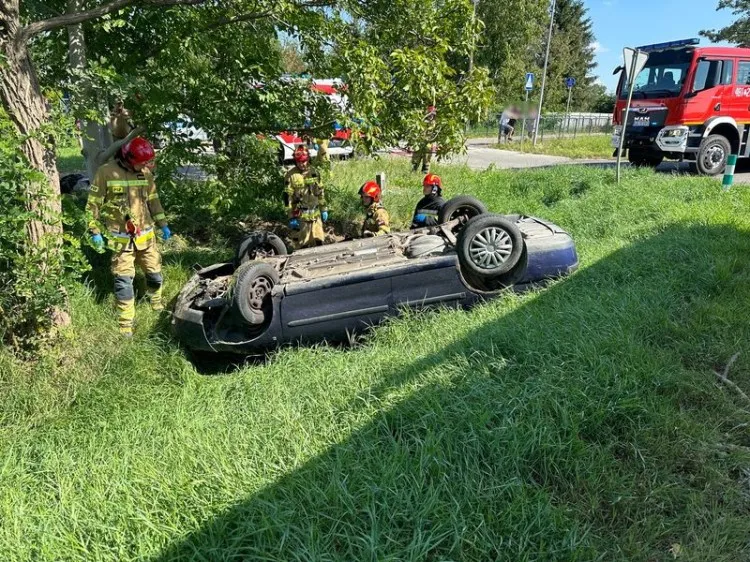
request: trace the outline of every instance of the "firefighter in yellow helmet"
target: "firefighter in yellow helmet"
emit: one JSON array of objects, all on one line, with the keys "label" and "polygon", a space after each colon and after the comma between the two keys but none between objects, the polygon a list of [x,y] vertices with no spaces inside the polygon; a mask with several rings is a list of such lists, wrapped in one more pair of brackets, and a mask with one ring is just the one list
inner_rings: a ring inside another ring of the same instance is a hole
[{"label": "firefighter in yellow helmet", "polygon": [[320,174],[316,169],[310,166],[310,155],[306,146],[302,145],[296,148],[293,154],[295,165],[286,175],[285,180],[284,203],[288,213],[289,223],[290,228],[296,232],[295,245],[300,248],[309,247],[322,244],[325,239],[323,223],[328,221],[328,211]]},{"label": "firefighter in yellow helmet", "polygon": [[150,169],[155,155],[152,145],[145,138],[135,137],[121,148],[114,160],[103,165],[97,170],[88,199],[86,209],[94,218],[89,225],[92,243],[97,247],[104,247],[103,231],[113,252],[111,264],[120,333],[126,337],[132,336],[135,313],[135,296],[133,286],[136,264],[142,268],[146,276],[147,295],[154,310],[163,310],[161,256],[156,244],[155,227],[159,227],[166,241],[171,235]]},{"label": "firefighter in yellow helmet", "polygon": [[362,204],[366,209],[366,215],[362,229],[362,237],[370,237],[383,235],[390,233],[390,222],[388,213],[380,201],[381,197],[381,188],[375,181],[368,181],[360,188],[359,192]]}]

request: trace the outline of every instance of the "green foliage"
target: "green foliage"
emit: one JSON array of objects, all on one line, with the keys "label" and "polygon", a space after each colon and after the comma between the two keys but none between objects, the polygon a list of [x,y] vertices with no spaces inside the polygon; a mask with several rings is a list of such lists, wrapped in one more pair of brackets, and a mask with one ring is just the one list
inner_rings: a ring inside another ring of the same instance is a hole
[{"label": "green foliage", "polygon": [[[576,78],[577,83],[572,92],[571,109],[579,111],[590,110],[596,99],[601,87],[594,85],[593,70],[596,66],[593,44],[595,39],[592,22],[588,15],[588,10],[581,0],[558,0],[556,4],[554,29],[550,53],[544,106],[546,111],[565,110],[569,91],[565,85],[565,78],[570,77]],[[543,66],[544,50],[538,56],[539,67]]]},{"label": "green foliage", "polygon": [[[163,133],[164,125],[185,114],[213,139],[224,142],[232,135],[299,130],[308,119],[314,129],[328,134],[335,119],[355,127],[363,136],[362,146],[370,148],[403,141],[413,145],[432,137],[444,152],[460,150],[462,123],[483,113],[491,96],[484,70],[477,66],[471,74],[456,71],[449,63],[467,58],[482,25],[471,23],[471,3],[467,0],[450,0],[434,4],[417,1],[360,3],[353,0],[342,0],[325,9],[291,0],[270,2],[239,1],[229,5],[211,4],[196,8],[174,7],[155,10],[147,5],[129,7],[118,14],[85,25],[89,66],[83,75],[62,78],[57,70],[65,65],[66,37],[62,32],[49,34],[35,42],[35,57],[45,79],[57,84],[64,82],[80,103],[76,113],[102,120],[104,112],[93,99],[110,101],[123,96],[137,123],[146,125],[153,133]],[[306,55],[306,66],[317,77],[341,77],[347,83],[351,112],[344,117],[323,96],[312,93],[307,82],[282,80],[282,74],[289,64],[289,41],[284,52],[276,35],[284,31]],[[437,121],[429,127],[422,119],[429,104],[439,105]]]},{"label": "green foliage", "polygon": [[545,36],[545,27],[549,21],[549,0],[480,0],[476,11],[484,26],[477,48],[476,60],[478,64],[487,67],[496,91],[496,104],[501,106],[518,101],[523,98],[523,78],[526,72],[536,71],[536,56],[544,46]]},{"label": "green foliage", "polygon": [[39,184],[39,200],[50,196],[45,176],[30,167],[19,148],[23,141],[4,111],[0,110],[0,207],[4,210],[0,216],[0,344],[8,345],[17,352],[32,353],[53,335],[50,330],[56,318],[53,312],[64,307],[66,299],[63,288],[80,275],[85,269],[78,238],[68,232],[61,241],[50,235],[43,237],[38,245],[30,246],[26,233],[32,220],[48,225],[61,220],[70,227],[68,217],[47,217],[33,210],[27,198],[27,184]]},{"label": "green foliage", "polygon": [[[228,147],[217,154],[198,155],[185,151],[181,144],[168,145],[159,155],[156,172],[160,195],[176,231],[206,240],[222,236],[236,237],[239,229],[238,221],[281,218],[283,214],[281,203],[283,183],[277,156],[278,144],[272,141],[261,140],[252,135],[233,137]],[[198,181],[191,179],[191,173],[201,172],[209,177],[209,181]]]},{"label": "green foliage", "polygon": [[750,46],[750,0],[719,0],[716,10],[722,10],[726,9],[731,10],[736,19],[733,23],[726,27],[716,30],[704,30],[699,33],[714,42],[728,42],[736,45],[740,47],[746,47]]}]

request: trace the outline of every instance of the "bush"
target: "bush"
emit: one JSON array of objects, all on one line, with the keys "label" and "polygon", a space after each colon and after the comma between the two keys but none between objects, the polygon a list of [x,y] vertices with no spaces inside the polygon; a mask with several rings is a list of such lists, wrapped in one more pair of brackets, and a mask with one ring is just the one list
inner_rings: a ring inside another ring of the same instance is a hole
[{"label": "bush", "polygon": [[[66,217],[43,217],[29,210],[26,198],[26,187],[31,183],[47,184],[46,176],[30,167],[20,149],[22,139],[4,111],[0,109],[0,206],[3,210],[0,220],[0,342],[23,354],[33,353],[51,335],[57,313],[67,308],[65,286],[80,275],[86,268],[77,238],[67,233],[62,241],[50,238],[35,246],[30,245],[27,236],[27,227],[32,220],[67,221]],[[42,196],[52,195],[42,192]]]},{"label": "bush", "polygon": [[[182,145],[176,144],[168,145],[158,159],[157,180],[162,201],[178,232],[204,238],[216,235],[232,236],[239,231],[239,222],[266,219],[283,218],[282,196],[283,184],[281,172],[277,159],[278,143],[259,139],[251,135],[235,138],[215,154],[196,154]],[[207,176],[201,179],[191,179],[184,169],[186,163],[192,165]]]}]

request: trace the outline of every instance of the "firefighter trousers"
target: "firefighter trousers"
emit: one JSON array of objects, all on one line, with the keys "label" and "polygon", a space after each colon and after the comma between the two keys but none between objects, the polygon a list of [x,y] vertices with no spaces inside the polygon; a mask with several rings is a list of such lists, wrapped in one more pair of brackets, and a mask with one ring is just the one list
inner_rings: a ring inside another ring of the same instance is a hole
[{"label": "firefighter trousers", "polygon": [[163,278],[161,268],[161,255],[158,249],[155,236],[138,246],[132,241],[115,248],[115,252],[112,257],[111,268],[114,278],[114,288],[120,333],[131,334],[135,316],[135,295],[133,284],[137,265],[143,270],[146,279],[147,295],[154,310],[163,310],[162,293]]},{"label": "firefighter trousers", "polygon": [[325,234],[321,218],[317,218],[313,220],[300,220],[300,229],[295,234],[293,242],[296,248],[301,248],[312,247],[323,244],[325,240]]}]

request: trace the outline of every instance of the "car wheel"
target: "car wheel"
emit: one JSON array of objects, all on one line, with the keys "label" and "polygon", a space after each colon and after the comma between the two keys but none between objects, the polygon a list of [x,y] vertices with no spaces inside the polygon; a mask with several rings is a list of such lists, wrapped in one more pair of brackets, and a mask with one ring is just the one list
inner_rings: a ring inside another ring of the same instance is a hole
[{"label": "car wheel", "polygon": [[696,160],[696,166],[699,173],[703,175],[718,175],[724,171],[728,157],[731,152],[731,147],[729,141],[722,135],[714,134],[716,135],[710,135],[702,141]]},{"label": "car wheel", "polygon": [[478,215],[487,213],[487,208],[483,202],[474,197],[461,195],[450,199],[441,207],[438,218],[440,224],[457,219],[462,219],[463,224]]},{"label": "car wheel", "polygon": [[492,278],[505,274],[514,268],[519,261],[524,249],[524,244],[521,232],[518,227],[500,215],[489,214],[476,217],[468,222],[459,235],[456,246],[460,263],[463,270],[473,276],[481,278]]},{"label": "car wheel", "polygon": [[242,240],[237,249],[235,256],[235,264],[240,265],[250,261],[276,255],[287,255],[288,251],[283,241],[276,234],[265,232],[253,232]]},{"label": "car wheel", "polygon": [[272,311],[271,292],[274,286],[279,280],[279,274],[272,266],[266,263],[247,262],[239,267],[235,275],[236,282],[234,288],[232,300],[232,306],[245,322],[255,326],[262,325],[271,319]]}]

